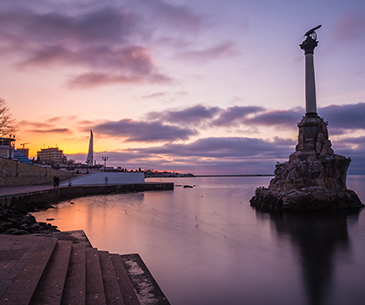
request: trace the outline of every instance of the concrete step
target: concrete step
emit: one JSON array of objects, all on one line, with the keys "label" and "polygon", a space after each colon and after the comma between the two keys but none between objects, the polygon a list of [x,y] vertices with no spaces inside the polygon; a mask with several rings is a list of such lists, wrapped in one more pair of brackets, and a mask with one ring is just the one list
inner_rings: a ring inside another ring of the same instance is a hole
[{"label": "concrete step", "polygon": [[99,256],[101,268],[104,287],[106,301],[108,305],[125,305],[120,290],[116,275],[111,258],[109,252],[105,251],[99,251]]},{"label": "concrete step", "polygon": [[134,287],[139,300],[141,304],[168,305],[170,305],[170,303],[162,291],[144,263],[139,254],[129,254],[125,255],[120,255],[120,259],[123,261],[125,268]]},{"label": "concrete step", "polygon": [[101,270],[99,257],[98,252],[96,248],[86,248],[86,305],[106,305],[105,295]]},{"label": "concrete step", "polygon": [[[16,254],[21,255],[20,259],[15,264],[11,263],[12,267],[6,278],[7,282],[11,281],[6,290],[1,297],[0,302],[2,304],[15,304],[20,305],[25,304],[29,304],[35,290],[58,240],[54,238],[35,238],[30,236],[29,238],[23,237],[19,238],[10,248],[6,253],[10,256],[12,252],[16,257]],[[23,255],[19,254],[19,253],[23,253]]]},{"label": "concrete step", "polygon": [[0,298],[1,298],[17,275],[19,271],[37,246],[38,242],[28,239],[28,241],[19,239],[18,236],[9,238],[7,235],[0,235]]},{"label": "concrete step", "polygon": [[85,305],[86,298],[85,297],[86,269],[85,271],[86,261],[85,250],[85,246],[81,244],[73,244],[71,252],[70,260],[67,273],[64,291],[61,302],[62,305]]},{"label": "concrete step", "polygon": [[119,286],[125,305],[140,305],[137,295],[135,291],[132,283],[128,275],[123,262],[122,263],[121,257],[117,254],[110,254],[110,255],[113,265],[117,278]]},{"label": "concrete step", "polygon": [[89,242],[76,243],[66,240],[59,240],[53,236],[22,236],[0,235],[0,304],[28,305],[108,305],[138,305],[143,304],[166,305],[170,304],[167,300],[138,254],[123,255],[111,254],[106,251],[100,251],[91,247]]},{"label": "concrete step", "polygon": [[57,244],[55,248],[44,272],[31,300],[30,305],[37,305],[41,304],[46,305],[60,305],[65,284],[66,277],[69,264],[72,246],[72,242],[68,241],[58,240]]}]

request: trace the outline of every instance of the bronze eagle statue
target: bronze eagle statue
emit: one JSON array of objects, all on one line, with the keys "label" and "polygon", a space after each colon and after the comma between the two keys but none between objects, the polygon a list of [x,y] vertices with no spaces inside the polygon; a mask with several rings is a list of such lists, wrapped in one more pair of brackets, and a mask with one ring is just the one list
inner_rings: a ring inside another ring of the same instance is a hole
[{"label": "bronze eagle statue", "polygon": [[307,37],[311,35],[311,34],[315,34],[315,31],[321,27],[321,25],[318,26],[313,28],[305,33],[304,36],[308,36]]}]

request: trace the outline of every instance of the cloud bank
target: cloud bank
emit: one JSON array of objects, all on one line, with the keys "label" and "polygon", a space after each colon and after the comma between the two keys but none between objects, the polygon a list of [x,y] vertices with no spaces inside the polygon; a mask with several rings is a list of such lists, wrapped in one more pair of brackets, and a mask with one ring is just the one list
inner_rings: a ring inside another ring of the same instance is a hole
[{"label": "cloud bank", "polygon": [[142,18],[123,7],[92,5],[86,10],[76,10],[71,13],[67,10],[51,10],[46,12],[28,8],[14,9],[0,4],[0,54],[14,59],[18,68],[47,68],[51,67],[61,69],[65,67],[74,68],[85,71],[72,76],[68,81],[68,85],[73,88],[82,87],[91,87],[110,84],[157,83],[167,83],[171,81],[170,77],[161,72],[155,64],[148,47],[136,43],[145,35],[149,35],[147,27],[141,26]]},{"label": "cloud bank", "polygon": [[159,142],[168,141],[187,140],[190,136],[198,134],[196,130],[167,125],[162,124],[158,122],[152,122],[134,121],[131,119],[124,119],[119,121],[113,122],[107,122],[97,125],[92,128],[95,132],[105,135],[115,137],[125,138],[125,141],[146,142]]},{"label": "cloud bank", "polygon": [[[295,149],[297,139],[274,137],[270,139],[241,136],[209,137],[201,137],[204,128],[220,130],[227,130],[233,126],[243,128],[250,126],[275,128],[279,129],[286,128],[294,129],[300,120],[304,110],[300,108],[295,108],[286,110],[276,109],[268,109],[258,106],[237,106],[225,108],[197,104],[197,105],[181,109],[172,109],[148,113],[143,120],[122,119],[115,121],[109,120],[99,123],[88,121],[77,121],[77,117],[72,118],[81,130],[87,132],[92,128],[95,137],[120,139],[124,143],[132,142],[144,144],[141,148],[126,148],[121,151],[107,152],[111,156],[115,156],[115,166],[118,162],[144,168],[168,169],[173,165],[174,169],[197,171],[209,173],[218,172],[225,168],[228,172],[237,174],[248,173],[273,173],[276,161],[284,162]],[[331,105],[320,109],[320,115],[325,119],[330,121],[329,130],[330,136],[337,134],[330,131],[334,130],[340,135],[344,133],[351,133],[353,137],[345,137],[335,138],[333,147],[336,153],[353,158],[349,173],[365,173],[365,158],[364,154],[365,146],[365,125],[361,115],[365,112],[365,102],[355,104]],[[26,121],[20,121],[22,127],[35,134],[50,133],[66,134],[72,132],[67,128],[62,127],[65,117],[53,117],[45,123]]]}]

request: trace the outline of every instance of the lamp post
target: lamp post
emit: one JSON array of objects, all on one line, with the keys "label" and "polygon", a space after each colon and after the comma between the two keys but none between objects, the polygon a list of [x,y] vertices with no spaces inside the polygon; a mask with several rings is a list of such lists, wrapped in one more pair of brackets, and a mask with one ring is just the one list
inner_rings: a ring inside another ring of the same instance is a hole
[{"label": "lamp post", "polygon": [[102,157],[102,158],[104,162],[104,171],[106,171],[106,163],[108,159],[107,155],[106,157]]}]

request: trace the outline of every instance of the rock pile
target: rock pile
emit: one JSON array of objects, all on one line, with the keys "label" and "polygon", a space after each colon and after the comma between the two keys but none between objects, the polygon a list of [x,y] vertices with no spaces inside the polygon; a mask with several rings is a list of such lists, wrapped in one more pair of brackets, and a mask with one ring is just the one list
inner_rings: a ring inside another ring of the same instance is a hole
[{"label": "rock pile", "polygon": [[280,209],[328,209],[351,208],[359,207],[363,206],[355,192],[347,189],[346,184],[346,175],[351,159],[340,155],[335,154],[331,147],[331,143],[328,137],[327,123],[315,114],[307,114],[298,125],[299,129],[298,144],[294,153],[289,156],[289,162],[277,163],[275,171],[275,178],[272,179],[268,188],[262,187],[257,188],[255,192],[255,196],[250,200],[251,206],[263,208]]},{"label": "rock pile", "polygon": [[36,233],[49,233],[59,231],[56,226],[42,222],[37,222],[34,216],[28,213],[41,209],[46,209],[51,207],[48,203],[43,204],[23,205],[17,205],[12,207],[6,208],[0,208],[0,234],[5,234],[20,235]]}]

